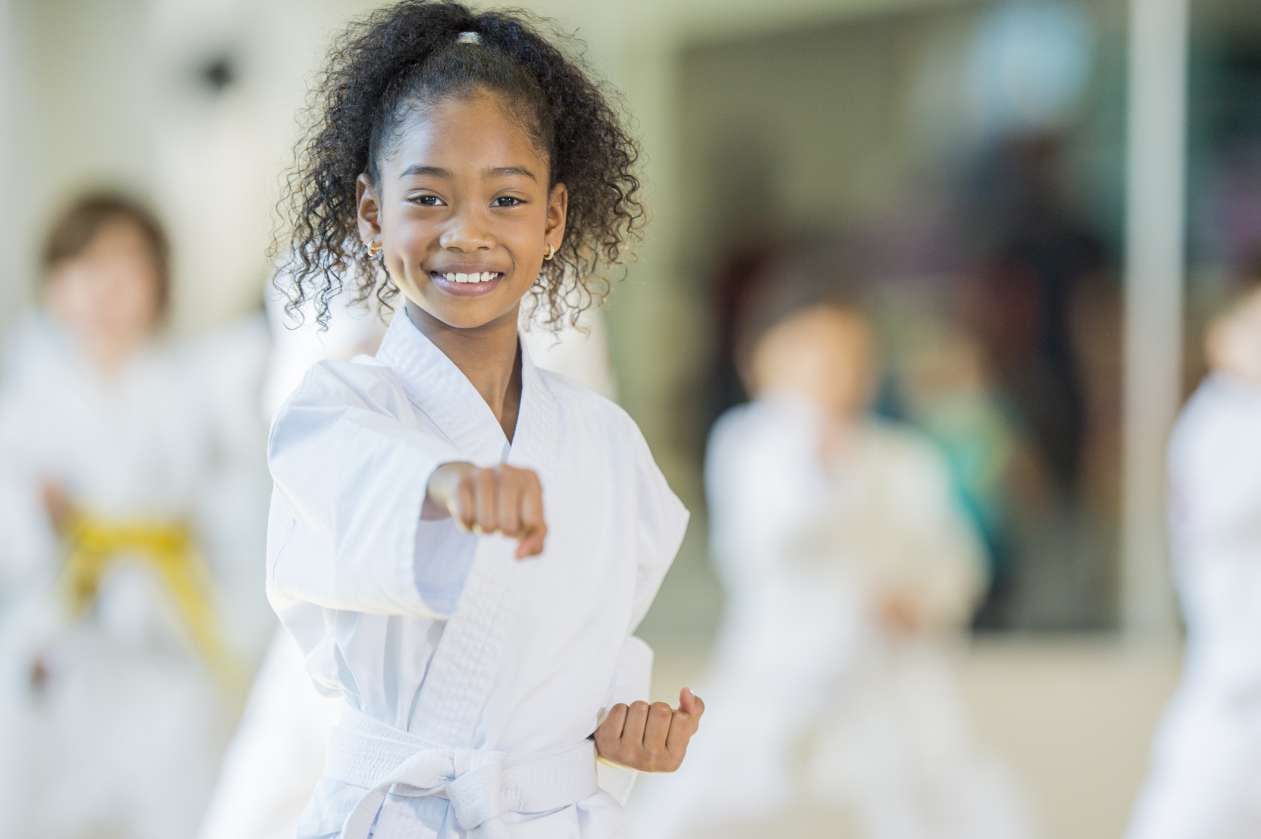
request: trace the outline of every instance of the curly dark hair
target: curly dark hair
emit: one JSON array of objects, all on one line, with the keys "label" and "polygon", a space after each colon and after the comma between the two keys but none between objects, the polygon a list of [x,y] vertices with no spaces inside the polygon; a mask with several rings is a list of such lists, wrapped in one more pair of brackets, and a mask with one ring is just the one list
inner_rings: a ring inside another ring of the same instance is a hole
[{"label": "curly dark hair", "polygon": [[[564,181],[569,194],[565,240],[530,291],[552,328],[604,299],[610,284],[600,271],[626,260],[629,240],[638,238],[645,218],[634,168],[639,150],[622,125],[611,93],[590,77],[578,57],[568,57],[539,33],[544,22],[520,10],[477,13],[458,3],[405,0],[356,20],[336,43],[306,109],[308,128],[295,149],[295,163],[286,180],[271,257],[286,253],[277,281],[287,277],[288,314],[300,320],[303,303],[313,301],[320,327],[327,326],[330,302],[353,277],[357,303],[366,303],[374,294],[386,310],[397,290],[387,279],[381,259],[371,254],[357,234],[356,181],[361,172],[378,181],[379,162],[396,141],[405,120],[420,106],[448,96],[466,96],[483,87],[500,93],[549,161],[551,185]],[[458,37],[464,32],[477,33],[477,44]]]}]

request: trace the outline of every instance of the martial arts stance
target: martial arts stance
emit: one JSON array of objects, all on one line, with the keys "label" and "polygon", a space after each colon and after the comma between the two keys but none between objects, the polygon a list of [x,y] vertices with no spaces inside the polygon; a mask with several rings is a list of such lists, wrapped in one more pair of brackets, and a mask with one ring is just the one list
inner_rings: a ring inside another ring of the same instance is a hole
[{"label": "martial arts stance", "polygon": [[947,665],[944,650],[966,621],[981,583],[977,538],[954,505],[944,465],[933,447],[913,432],[869,415],[874,365],[871,329],[860,309],[822,284],[834,269],[811,255],[774,270],[742,331],[743,375],[754,400],[723,415],[711,435],[706,468],[713,554],[728,600],[705,690],[716,708],[676,785],[636,810],[640,837],[693,836],[703,827],[768,824],[795,804],[823,802],[852,819],[863,837],[909,839],[1025,836],[1001,775],[975,754]]},{"label": "martial arts stance", "polygon": [[317,687],[344,700],[324,773],[298,831],[302,837],[603,837],[617,834],[628,771],[597,780],[596,754],[624,769],[671,770],[679,765],[704,708],[685,688],[678,708],[622,700],[647,696],[650,652],[630,635],[645,614],[681,540],[688,515],[665,482],[633,421],[606,399],[536,367],[518,339],[519,306],[530,290],[557,318],[591,300],[586,278],[598,264],[615,262],[641,214],[630,169],[635,149],[597,87],[521,19],[502,13],[475,14],[459,5],[408,2],[375,13],[353,28],[336,51],[322,91],[324,103],[295,180],[291,274],[299,302],[334,290],[344,278],[399,305],[375,359],[318,364],[281,410],[272,429],[269,458],[275,484],[268,547],[268,592],[282,622],[298,642]]},{"label": "martial arts stance", "polygon": [[[323,769],[326,737],[335,723],[339,702],[316,691],[306,672],[301,652],[287,632],[277,631],[251,690],[248,705],[220,768],[219,779],[199,835],[201,839],[290,839]],[[338,318],[330,320],[328,331],[318,333],[312,310],[300,325],[287,321],[279,297],[270,295],[268,311],[273,327],[273,352],[264,398],[273,414],[309,367],[323,359],[347,359],[374,352],[385,326],[380,318],[350,304],[349,289],[337,298]],[[531,320],[523,306],[521,339],[539,367],[562,374],[612,399],[614,390],[602,313],[597,309],[583,311],[580,323],[557,333]]]},{"label": "martial arts stance", "polygon": [[1172,436],[1169,455],[1172,535],[1175,579],[1186,623],[1187,637],[1182,679],[1156,738],[1151,775],[1138,802],[1128,835],[1130,839],[1236,839],[1261,835],[1261,797],[1256,786],[1261,775],[1261,608],[1261,405],[1261,285],[1255,281],[1210,327],[1207,351],[1211,370],[1184,410]]},{"label": "martial arts stance", "polygon": [[231,585],[242,578],[233,564],[262,550],[263,520],[253,529],[228,511],[251,490],[221,473],[225,439],[190,367],[197,359],[157,337],[167,296],[166,245],[157,223],[143,210],[123,198],[102,194],[81,199],[56,223],[45,247],[44,319],[29,321],[36,330],[0,394],[0,530],[0,565],[7,593],[0,629],[4,678],[0,682],[0,836],[68,837],[118,835],[141,839],[192,835],[202,813],[225,731],[240,699],[250,642],[236,631],[257,621],[236,612],[241,598]]}]

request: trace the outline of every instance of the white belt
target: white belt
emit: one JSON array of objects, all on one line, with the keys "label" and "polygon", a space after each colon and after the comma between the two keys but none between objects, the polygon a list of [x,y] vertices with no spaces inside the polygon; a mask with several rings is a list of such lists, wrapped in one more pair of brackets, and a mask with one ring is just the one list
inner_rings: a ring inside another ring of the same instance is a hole
[{"label": "white belt", "polygon": [[459,828],[480,839],[505,839],[509,836],[501,817],[508,812],[541,812],[573,805],[597,792],[595,749],[591,740],[560,752],[543,755],[514,755],[500,751],[439,747],[347,708],[330,736],[326,774],[333,779],[368,789],[344,822],[340,835],[344,839],[366,839],[387,793],[413,797],[441,797],[449,800]]}]

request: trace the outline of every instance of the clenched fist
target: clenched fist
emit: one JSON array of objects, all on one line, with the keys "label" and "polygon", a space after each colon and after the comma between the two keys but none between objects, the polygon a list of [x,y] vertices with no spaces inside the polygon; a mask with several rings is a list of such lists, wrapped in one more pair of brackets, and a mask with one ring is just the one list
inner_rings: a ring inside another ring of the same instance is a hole
[{"label": "clenched fist", "polygon": [[497,533],[518,540],[516,558],[538,555],[543,550],[547,529],[544,517],[541,482],[535,471],[505,465],[481,468],[465,462],[453,462],[440,465],[429,478],[424,516],[430,518],[451,517],[464,528],[479,533]]},{"label": "clenched fist", "polygon": [[656,772],[673,772],[681,765],[691,738],[696,732],[705,709],[704,702],[685,687],[680,694],[679,708],[673,709],[664,702],[651,703],[636,701],[630,705],[616,704],[594,734],[598,754],[605,760],[641,771]]}]

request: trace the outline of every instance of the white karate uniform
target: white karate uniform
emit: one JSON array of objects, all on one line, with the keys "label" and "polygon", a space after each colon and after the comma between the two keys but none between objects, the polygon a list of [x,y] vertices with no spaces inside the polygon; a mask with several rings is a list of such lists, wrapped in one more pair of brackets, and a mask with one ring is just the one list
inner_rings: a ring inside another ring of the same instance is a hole
[{"label": "white karate uniform", "polygon": [[1261,835],[1261,655],[1257,652],[1261,631],[1261,455],[1261,388],[1220,373],[1211,375],[1197,390],[1177,423],[1170,446],[1171,511],[1175,577],[1188,631],[1182,679],[1156,737],[1151,774],[1138,801],[1127,836],[1131,839],[1244,839]]},{"label": "white karate uniform", "polygon": [[[637,801],[642,837],[690,836],[703,825],[760,823],[814,796],[852,812],[866,837],[987,837],[1017,839],[1025,834],[1008,812],[1007,795],[964,789],[994,786],[968,738],[964,716],[944,659],[950,636],[964,623],[979,588],[981,561],[979,542],[953,504],[944,466],[930,445],[911,432],[873,419],[858,423],[831,463],[823,464],[819,419],[803,404],[778,396],[736,408],[720,419],[711,436],[706,468],[714,560],[728,598],[708,677],[699,688],[711,710],[676,779],[653,785],[651,801]],[[885,592],[895,590],[910,599],[927,628],[904,638],[884,628],[876,611]],[[963,793],[969,799],[961,806],[1002,811],[993,830],[975,827],[983,819],[933,811],[941,796]]]},{"label": "white karate uniform", "polygon": [[[538,369],[523,349],[521,410],[511,445],[478,392],[450,360],[401,314],[392,321],[375,359],[319,364],[285,405],[273,428],[268,457],[275,483],[268,547],[268,590],[273,606],[304,652],[308,669],[320,690],[341,696],[346,707],[331,740],[327,768],[298,832],[301,837],[589,837],[613,836],[619,828],[626,773],[598,779],[591,735],[603,710],[615,701],[648,696],[648,648],[630,635],[645,614],[681,542],[688,514],[666,484],[634,422],[613,403],[554,374]],[[456,459],[536,469],[542,480],[549,532],[543,556],[517,562],[512,541],[464,533],[450,520],[420,521],[427,478],[438,464]]]},{"label": "white karate uniform", "polygon": [[[188,353],[155,343],[137,354],[109,380],[84,363],[69,338],[50,326],[35,354],[14,361],[24,372],[6,382],[0,400],[0,530],[0,571],[9,594],[0,621],[0,835],[62,837],[117,834],[140,839],[192,835],[201,816],[224,733],[235,708],[189,640],[184,620],[150,566],[121,559],[105,573],[88,613],[71,620],[57,579],[67,558],[40,502],[40,483],[56,481],[76,506],[104,520],[191,521],[202,559],[216,580],[242,578],[232,563],[254,560],[262,549],[263,521],[253,530],[253,557],[243,555],[249,525],[225,513],[232,506],[213,495],[242,495],[242,484],[216,481],[217,467],[224,457],[223,438],[200,388],[204,381]],[[242,637],[239,592],[228,585],[208,595],[214,609],[233,608],[219,621],[225,643],[248,665]],[[33,689],[30,676],[36,660],[46,663],[50,678],[41,690]]]},{"label": "white karate uniform", "polygon": [[[216,788],[199,834],[200,839],[291,839],[323,770],[325,741],[335,721],[340,701],[316,692],[306,671],[300,651],[288,633],[278,629],[252,688],[247,706],[222,763]],[[300,326],[288,321],[281,297],[273,293],[267,296],[267,310],[272,329],[272,353],[263,393],[266,412],[273,416],[310,367],[321,360],[346,358],[376,349],[385,327],[378,315],[353,305],[348,291],[332,300],[334,310],[327,331],[318,330],[312,307],[306,307],[306,318]],[[530,324],[523,306],[522,339],[538,366],[567,376],[611,399],[614,394],[614,378],[609,360],[604,320],[598,309],[582,313],[577,329],[563,329],[557,334],[541,324]]]}]

